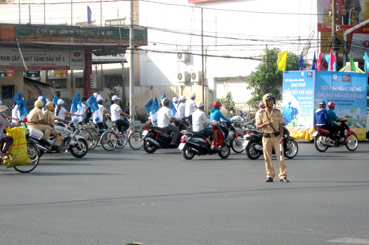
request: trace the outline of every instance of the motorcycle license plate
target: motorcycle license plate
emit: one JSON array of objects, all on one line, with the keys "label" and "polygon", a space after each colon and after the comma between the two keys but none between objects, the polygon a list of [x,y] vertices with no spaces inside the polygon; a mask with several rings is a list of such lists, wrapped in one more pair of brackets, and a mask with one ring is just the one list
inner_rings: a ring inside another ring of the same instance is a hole
[{"label": "motorcycle license plate", "polygon": [[144,137],[148,134],[148,130],[144,130],[142,133],[143,138]]},{"label": "motorcycle license plate", "polygon": [[185,143],[180,143],[180,146],[179,144],[178,149],[182,151],[185,145]]}]

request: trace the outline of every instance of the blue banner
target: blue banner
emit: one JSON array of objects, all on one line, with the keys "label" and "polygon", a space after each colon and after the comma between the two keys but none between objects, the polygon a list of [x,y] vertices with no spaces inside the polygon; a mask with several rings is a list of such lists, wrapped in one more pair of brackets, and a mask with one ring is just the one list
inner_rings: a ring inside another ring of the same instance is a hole
[{"label": "blue banner", "polygon": [[99,108],[98,109],[98,104],[95,97],[92,95],[86,102],[87,105],[91,108],[92,112],[94,112],[98,110]]},{"label": "blue banner", "polygon": [[23,98],[21,91],[20,90],[14,98],[13,98],[17,105],[18,105],[18,109],[20,116],[21,121],[25,116],[26,118],[29,113],[29,111]]},{"label": "blue banner", "polygon": [[53,103],[56,108],[57,106],[57,102],[59,98],[58,95],[55,95],[53,99],[52,98],[52,103]]},{"label": "blue banner", "polygon": [[81,100],[80,91],[78,91],[74,98],[73,98],[70,110],[70,113],[74,113],[78,111],[78,105],[81,105]]}]

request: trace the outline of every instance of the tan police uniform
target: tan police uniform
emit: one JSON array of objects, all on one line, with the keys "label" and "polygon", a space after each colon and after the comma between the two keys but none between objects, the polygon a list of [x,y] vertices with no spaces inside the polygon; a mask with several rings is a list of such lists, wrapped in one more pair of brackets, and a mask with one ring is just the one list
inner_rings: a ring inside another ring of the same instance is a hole
[{"label": "tan police uniform", "polygon": [[[280,110],[276,109],[272,109],[271,113],[264,109],[259,112],[256,124],[260,125],[270,121],[272,122],[272,126],[268,126],[262,128],[263,133],[263,137],[262,141],[263,145],[263,151],[265,160],[265,164],[267,176],[273,179],[275,176],[275,170],[272,163],[272,153],[273,147],[276,154],[279,170],[279,178],[282,179],[287,177],[286,165],[285,163],[283,153],[282,156],[282,160],[280,160],[280,147],[279,140],[282,135],[276,135],[275,131],[278,132],[279,134],[279,128],[280,124],[284,124],[285,122],[283,118]],[[273,125],[275,132],[272,127]]]},{"label": "tan police uniform", "polygon": [[27,126],[30,128],[34,128],[40,130],[44,133],[44,137],[43,139],[47,140],[49,137],[51,132],[51,128],[49,125],[41,124],[40,125],[39,121],[44,119],[44,117],[41,109],[36,107],[30,111],[28,118],[28,122]]},{"label": "tan police uniform", "polygon": [[[55,116],[53,111],[49,111],[47,110],[43,112],[45,122],[52,125],[54,124]],[[61,145],[62,141],[61,135],[55,129],[51,127],[51,131],[50,134],[56,137],[55,140],[54,145],[58,147]]]}]

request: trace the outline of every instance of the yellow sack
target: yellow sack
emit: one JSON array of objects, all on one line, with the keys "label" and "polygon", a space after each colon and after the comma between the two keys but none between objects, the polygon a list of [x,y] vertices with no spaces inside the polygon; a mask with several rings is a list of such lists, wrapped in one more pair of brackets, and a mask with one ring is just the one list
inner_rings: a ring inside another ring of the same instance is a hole
[{"label": "yellow sack", "polygon": [[26,129],[23,127],[15,127],[13,128],[6,128],[6,130],[7,134],[13,138],[13,143],[10,147],[8,152],[11,154],[9,158],[4,159],[4,163],[6,164],[8,168],[21,165],[31,164],[31,161],[28,155],[27,150]]}]

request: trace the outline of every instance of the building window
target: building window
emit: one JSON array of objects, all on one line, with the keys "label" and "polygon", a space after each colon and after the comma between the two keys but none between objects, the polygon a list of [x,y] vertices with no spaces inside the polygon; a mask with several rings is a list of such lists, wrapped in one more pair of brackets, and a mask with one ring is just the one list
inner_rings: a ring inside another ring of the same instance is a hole
[{"label": "building window", "polygon": [[75,84],[76,88],[83,88],[84,87],[84,83],[83,78],[75,78]]},{"label": "building window", "polygon": [[14,85],[10,85],[6,86],[2,86],[1,89],[2,99],[9,99],[13,98],[14,94]]},{"label": "building window", "polygon": [[116,75],[105,75],[104,77],[105,83],[105,87],[121,87],[122,85],[122,76]]},{"label": "building window", "polygon": [[47,81],[47,85],[48,84],[52,86],[56,89],[66,89],[67,87],[67,79],[50,79]]}]

